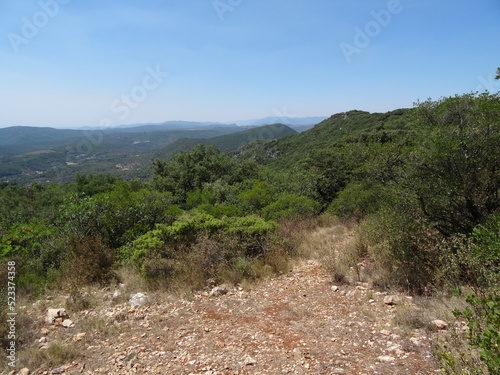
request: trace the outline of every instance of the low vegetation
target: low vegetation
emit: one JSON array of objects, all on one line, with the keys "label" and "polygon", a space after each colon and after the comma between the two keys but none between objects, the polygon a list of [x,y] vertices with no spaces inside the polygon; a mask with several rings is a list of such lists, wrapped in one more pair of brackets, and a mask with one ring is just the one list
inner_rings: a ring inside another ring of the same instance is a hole
[{"label": "low vegetation", "polygon": [[[16,262],[18,295],[24,298],[35,298],[56,286],[62,279],[72,287],[75,309],[86,301],[78,300],[78,288],[84,285],[106,285],[119,282],[125,270],[140,276],[146,288],[187,292],[204,288],[208,279],[229,284],[247,283],[264,276],[287,271],[290,259],[300,254],[320,258],[337,283],[368,282],[378,288],[399,290],[419,298],[455,298],[461,302],[449,307],[447,316],[454,314],[468,324],[468,332],[437,345],[436,351],[447,374],[498,373],[500,366],[500,304],[499,300],[500,244],[500,96],[486,93],[465,95],[418,103],[415,108],[375,114],[357,111],[335,115],[306,132],[268,141],[257,141],[229,155],[212,146],[200,145],[176,155],[173,160],[153,160],[149,181],[128,181],[105,175],[78,175],[71,184],[23,185],[4,183],[0,184],[0,260]],[[419,328],[429,324],[428,320],[401,309],[398,323]],[[2,285],[6,285],[6,267],[1,268]],[[65,359],[74,355],[54,348]]]}]

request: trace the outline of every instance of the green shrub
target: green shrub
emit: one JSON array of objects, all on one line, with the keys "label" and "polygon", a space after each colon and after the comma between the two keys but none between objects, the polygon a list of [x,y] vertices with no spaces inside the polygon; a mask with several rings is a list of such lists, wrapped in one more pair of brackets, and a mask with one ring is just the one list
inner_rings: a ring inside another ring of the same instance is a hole
[{"label": "green shrub", "polygon": [[56,234],[57,230],[54,228],[39,220],[36,219],[27,224],[17,224],[11,227],[8,233],[1,238],[0,247],[0,260],[17,255],[25,255],[31,258],[38,258],[48,238]]},{"label": "green shrub", "polygon": [[[204,213],[197,213],[193,215],[187,215],[177,220],[170,225],[157,225],[155,230],[150,231],[136,239],[130,246],[129,254],[130,260],[141,272],[145,278],[166,277],[176,274],[176,268],[182,267],[181,263],[188,258],[190,262],[196,258],[200,263],[206,265],[207,276],[217,268],[219,264],[231,264],[234,259],[259,256],[271,251],[267,246],[268,240],[275,231],[277,227],[276,223],[266,221],[258,216],[236,217],[230,217],[224,216],[219,219]],[[201,254],[198,256],[193,256],[195,251]],[[201,243],[205,244],[206,248],[200,247]]]},{"label": "green shrub", "polygon": [[369,180],[365,180],[360,182],[353,182],[347,185],[345,189],[339,192],[337,196],[328,207],[328,211],[332,214],[344,220],[347,220],[351,218],[362,219],[368,215],[376,213],[379,210],[384,198],[387,193],[385,190],[383,185],[375,181]]},{"label": "green shrub", "polygon": [[321,208],[320,203],[306,197],[291,194],[287,194],[278,198],[277,201],[265,207],[262,211],[264,217],[269,220],[290,219],[299,219],[310,218],[318,214]]},{"label": "green shrub", "polygon": [[467,319],[469,330],[468,337],[470,345],[479,349],[480,358],[488,370],[489,374],[500,374],[500,296],[496,295],[491,295],[487,297],[480,297],[469,295],[466,301],[471,305],[464,311],[453,311],[456,316],[463,316]]},{"label": "green shrub", "polygon": [[272,187],[267,183],[262,181],[258,181],[252,185],[252,189],[244,191],[239,194],[240,199],[244,208],[249,212],[253,213],[260,212],[260,210],[271,203],[273,198]]}]

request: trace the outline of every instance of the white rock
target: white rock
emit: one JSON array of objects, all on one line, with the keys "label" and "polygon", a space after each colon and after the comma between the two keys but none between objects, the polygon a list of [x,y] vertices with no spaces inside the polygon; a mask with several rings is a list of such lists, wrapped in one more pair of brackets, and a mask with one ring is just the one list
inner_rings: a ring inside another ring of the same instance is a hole
[{"label": "white rock", "polygon": [[335,285],[334,284],[331,288],[331,289],[333,292],[337,292],[339,289],[339,287]]},{"label": "white rock", "polygon": [[420,340],[416,337],[411,337],[410,340],[415,346],[420,346],[421,344]]},{"label": "white rock", "polygon": [[49,308],[47,311],[47,322],[50,324],[54,323],[54,321],[58,318],[66,319],[69,318],[69,317],[64,308],[60,308],[56,309]]},{"label": "white rock", "polygon": [[85,332],[80,332],[82,333],[78,333],[73,336],[73,341],[80,341],[84,339],[82,338],[84,338],[86,334]]},{"label": "white rock", "polygon": [[376,361],[380,362],[384,362],[387,363],[395,361],[395,358],[390,356],[384,355],[376,358]]},{"label": "white rock", "polygon": [[248,355],[245,359],[245,365],[249,366],[252,365],[256,364],[256,360],[253,358],[249,356]]},{"label": "white rock", "polygon": [[72,320],[68,319],[65,319],[61,324],[63,327],[68,328],[73,328],[75,326]]},{"label": "white rock", "polygon": [[217,286],[212,289],[210,293],[210,296],[220,296],[228,293],[228,289],[225,287]]},{"label": "white rock", "polygon": [[121,296],[122,294],[122,292],[118,289],[116,289],[113,293],[113,298],[117,298]]},{"label": "white rock", "polygon": [[147,297],[144,293],[137,293],[132,295],[131,295],[129,300],[129,304],[134,307],[138,307],[141,306],[146,305],[149,301]]},{"label": "white rock", "polygon": [[28,368],[25,368],[21,369],[18,373],[18,375],[29,375],[30,371]]},{"label": "white rock", "polygon": [[431,323],[434,327],[440,330],[444,330],[447,329],[448,325],[449,324],[442,320],[436,319],[437,320],[433,320]]},{"label": "white rock", "polygon": [[383,302],[387,305],[397,305],[400,301],[400,297],[396,295],[387,295],[389,296],[385,296]]}]

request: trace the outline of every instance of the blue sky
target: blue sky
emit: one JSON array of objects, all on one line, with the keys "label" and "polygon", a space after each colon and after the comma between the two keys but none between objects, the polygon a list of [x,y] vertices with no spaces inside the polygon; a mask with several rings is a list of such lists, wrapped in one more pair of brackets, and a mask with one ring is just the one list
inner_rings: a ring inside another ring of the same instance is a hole
[{"label": "blue sky", "polygon": [[178,0],[0,0],[0,127],[20,125],[63,127],[112,125],[174,120],[223,122],[272,116],[326,116],[353,109],[381,112],[412,105],[416,101],[480,90],[499,91],[500,82],[492,80],[500,61],[500,0],[488,0]]}]

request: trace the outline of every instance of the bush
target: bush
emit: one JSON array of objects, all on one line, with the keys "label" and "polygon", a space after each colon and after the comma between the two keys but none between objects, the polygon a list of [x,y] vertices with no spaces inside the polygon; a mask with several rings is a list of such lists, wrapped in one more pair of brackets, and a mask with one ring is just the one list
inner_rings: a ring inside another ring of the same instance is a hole
[{"label": "bush", "polygon": [[[480,297],[469,295],[466,299],[470,306],[464,311],[453,311],[457,317],[463,316],[467,319],[469,330],[467,337],[471,346],[479,349],[480,358],[487,369],[489,374],[500,374],[500,296],[496,295],[491,295],[487,297]],[[479,370],[474,368],[470,370]]]},{"label": "bush", "polygon": [[[129,251],[129,257],[145,278],[164,278],[177,277],[179,267],[184,267],[186,260],[192,263],[195,258],[200,264],[196,268],[202,265],[206,268],[201,271],[209,277],[213,276],[221,264],[234,264],[235,259],[258,257],[270,251],[267,245],[271,235],[275,232],[277,225],[273,222],[268,222],[261,218],[255,216],[239,217],[223,217],[219,219],[207,214],[200,213],[190,216],[186,215],[170,225],[157,225],[156,229],[141,236],[131,244]],[[200,244],[206,244],[205,248]]]},{"label": "bush", "polygon": [[89,237],[81,242],[74,240],[71,246],[71,251],[72,255],[66,265],[67,279],[73,289],[78,290],[82,285],[93,284],[98,284],[102,285],[109,282],[117,276],[113,273],[114,259],[114,255],[112,251],[101,242],[99,238],[95,237]]},{"label": "bush", "polygon": [[291,219],[299,219],[310,218],[317,215],[321,208],[319,203],[309,198],[291,194],[287,194],[278,198],[277,201],[265,207],[262,211],[263,216],[268,220]]},{"label": "bush", "polygon": [[328,212],[344,220],[348,220],[352,218],[359,220],[369,215],[377,212],[382,204],[384,197],[387,193],[383,185],[375,181],[367,180],[359,182],[353,182],[347,185],[345,189],[341,191],[328,207]]},{"label": "bush", "polygon": [[443,99],[436,102],[428,101],[420,104],[415,112],[416,122],[421,125],[423,130],[420,139],[420,146],[415,149],[409,161],[408,175],[402,183],[411,194],[415,194],[416,205],[430,223],[444,235],[449,236],[459,233],[470,234],[477,225],[484,223],[500,209],[500,195],[498,191],[500,184],[500,146],[500,98],[498,94],[487,94],[477,95],[470,94]]},{"label": "bush", "polygon": [[252,185],[252,189],[244,191],[239,194],[239,197],[245,210],[250,213],[255,213],[260,212],[260,210],[271,203],[273,198],[272,187],[267,183],[262,181],[258,181]]}]

